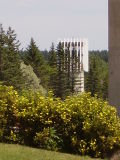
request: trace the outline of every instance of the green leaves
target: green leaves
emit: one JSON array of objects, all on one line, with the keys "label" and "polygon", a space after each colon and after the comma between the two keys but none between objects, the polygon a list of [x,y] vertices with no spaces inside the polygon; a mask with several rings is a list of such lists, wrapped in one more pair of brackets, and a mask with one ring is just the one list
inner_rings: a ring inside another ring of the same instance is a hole
[{"label": "green leaves", "polygon": [[[0,129],[1,141],[9,141],[15,143],[23,143],[29,145],[55,150],[61,148],[68,151],[72,151],[79,154],[90,155],[96,157],[104,156],[116,148],[120,148],[120,120],[117,116],[116,110],[114,107],[107,105],[109,104],[101,99],[94,98],[96,97],[91,97],[90,93],[84,93],[76,96],[68,97],[63,101],[57,98],[54,98],[51,92],[48,95],[50,96],[46,97],[42,96],[40,92],[24,92],[20,95],[11,87],[4,86],[0,85]],[[18,128],[18,133],[13,129],[16,127]]]},{"label": "green leaves", "polygon": [[27,51],[24,56],[24,59],[25,63],[30,65],[34,68],[33,69],[34,72],[41,81],[40,83],[46,88],[48,87],[48,85],[50,74],[50,68],[45,61],[45,60],[42,54],[36,45],[35,40],[34,42],[33,38],[31,38],[30,44],[27,49]]},{"label": "green leaves", "polygon": [[98,97],[103,97],[101,98],[107,99],[108,97],[108,63],[105,61],[106,59],[107,58],[103,56],[107,56],[103,54],[105,53],[101,51],[102,52],[97,51],[93,51],[91,52],[90,53],[90,67],[89,72],[85,74],[85,89],[87,92],[91,92],[92,96],[95,96],[96,93]]},{"label": "green leaves", "polygon": [[1,74],[0,79],[3,83],[4,84],[8,85],[12,85],[18,90],[22,89],[22,88],[24,84],[24,80],[21,69],[20,68],[20,64],[19,49],[19,45],[20,45],[19,41],[16,40],[16,35],[14,31],[9,27],[6,33],[3,29],[2,32],[0,34],[0,76]]}]

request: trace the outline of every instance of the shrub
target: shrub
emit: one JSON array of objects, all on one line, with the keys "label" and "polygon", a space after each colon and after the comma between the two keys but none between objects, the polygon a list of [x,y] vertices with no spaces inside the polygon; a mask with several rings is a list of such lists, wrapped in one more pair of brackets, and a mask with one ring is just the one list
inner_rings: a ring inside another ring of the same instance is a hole
[{"label": "shrub", "polygon": [[82,154],[88,154],[92,156],[98,157],[103,155],[104,156],[110,152],[116,147],[120,146],[120,131],[119,133],[120,127],[120,121],[118,117],[117,116],[116,109],[113,107],[108,105],[108,103],[103,101],[102,99],[96,99],[95,97],[91,97],[89,93],[87,95],[86,93],[84,94],[66,99],[65,103],[67,107],[71,110],[71,121],[70,126],[68,125],[69,134],[68,135],[71,141],[71,145],[74,151],[79,153]]},{"label": "shrub", "polygon": [[[87,154],[96,157],[105,156],[117,148],[120,149],[120,120],[117,116],[116,109],[101,99],[97,99],[96,97],[91,97],[90,93],[85,93],[71,97],[67,97],[65,101],[53,97],[51,93],[46,97],[42,96],[40,92],[24,92],[21,96],[11,87],[4,86],[0,86],[0,141],[8,142],[13,143],[23,143],[27,145],[39,147],[54,150],[58,150],[61,146],[64,151],[66,150],[70,152],[78,153],[83,155]],[[15,129],[15,128],[17,128],[17,133]]]},{"label": "shrub", "polygon": [[7,136],[9,136],[10,132],[10,128],[11,126],[15,126],[16,120],[17,116],[16,118],[16,112],[15,110],[18,97],[18,95],[16,91],[14,90],[12,86],[10,87],[0,85],[0,137],[1,141],[5,141]]},{"label": "shrub", "polygon": [[56,134],[56,130],[53,128],[44,128],[42,132],[36,133],[36,136],[34,138],[35,145],[36,143],[38,147],[39,146],[40,148],[44,148],[50,150],[56,150],[60,149],[60,145],[62,141]]}]

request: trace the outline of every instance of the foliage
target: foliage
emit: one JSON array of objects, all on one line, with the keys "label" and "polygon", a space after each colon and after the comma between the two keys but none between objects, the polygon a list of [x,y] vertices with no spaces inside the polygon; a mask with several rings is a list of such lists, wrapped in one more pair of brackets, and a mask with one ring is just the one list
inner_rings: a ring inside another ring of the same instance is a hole
[{"label": "foliage", "polygon": [[46,90],[41,86],[43,85],[40,85],[40,80],[41,82],[40,77],[39,79],[33,71],[33,67],[32,69],[31,65],[25,65],[24,62],[21,62],[21,69],[23,73],[25,81],[25,85],[24,90],[26,89],[34,91],[37,91],[35,90],[40,91],[44,96],[46,94]]},{"label": "foliage", "polygon": [[96,157],[104,156],[116,148],[120,148],[120,121],[117,115],[116,110],[114,107],[107,105],[109,104],[101,99],[97,99],[96,97],[91,97],[90,93],[85,93],[77,96],[69,97],[64,101],[57,98],[53,98],[52,93],[49,93],[48,97],[44,97],[38,92],[24,92],[20,96],[12,87],[2,86],[1,84],[0,89],[0,136],[1,134],[0,140],[5,142],[26,144],[27,145],[40,147],[55,150],[62,148],[64,150],[71,152],[78,153],[84,155],[90,155]]},{"label": "foliage", "polygon": [[[66,96],[74,94],[75,90],[74,89],[76,81],[75,80],[76,72],[75,67],[76,69],[76,62],[78,61],[76,57],[76,53],[73,49],[72,55],[72,59],[70,56],[70,52],[69,47],[64,50],[61,43],[59,43],[56,50],[53,43],[50,50],[51,51],[45,51],[41,52],[37,46],[33,38],[32,37],[29,45],[26,50],[19,50],[20,43],[17,39],[17,35],[16,35],[14,30],[10,26],[6,32],[1,25],[0,28],[0,80],[4,84],[10,86],[15,86],[13,87],[19,91],[28,88],[28,89],[39,88],[36,86],[40,86],[40,90],[44,87],[47,91],[52,90],[55,96],[64,99],[66,98]],[[85,73],[85,90],[91,93],[93,97],[96,93],[100,97],[107,99],[108,97],[108,51],[90,51],[90,69],[88,73]],[[22,60],[28,66],[23,69]],[[31,72],[31,66],[34,69]]]},{"label": "foliage", "polygon": [[56,68],[57,64],[57,56],[54,46],[53,42],[49,52],[48,62],[51,67]]},{"label": "foliage", "polygon": [[12,130],[11,128],[16,125],[17,122],[16,121],[15,104],[17,103],[18,95],[16,91],[12,89],[14,88],[13,87],[9,87],[3,86],[0,85],[0,130],[2,134],[0,134],[3,137],[0,137],[0,138],[2,141],[6,141],[6,140],[11,132]]},{"label": "foliage", "polygon": [[19,49],[19,45],[20,45],[19,41],[16,40],[16,36],[15,31],[10,28],[12,27],[9,27],[6,33],[3,29],[4,28],[1,28],[2,30],[0,34],[0,66],[0,80],[6,85],[12,85],[18,90],[22,89],[24,85],[24,77],[22,76],[22,72],[20,68],[20,64]]},{"label": "foliage", "polygon": [[69,96],[69,92],[70,88],[68,86],[68,73],[65,68],[65,66],[67,63],[67,61],[65,65],[65,55],[64,51],[63,46],[60,42],[57,47],[57,69],[56,82],[56,86],[55,91],[54,93],[56,97],[60,97],[61,99],[65,99],[68,94]]},{"label": "foliage", "polygon": [[107,63],[108,63],[108,51],[106,50],[101,50],[103,51],[95,50],[97,51],[93,50],[88,53],[91,55],[95,55],[99,57],[104,61]]},{"label": "foliage", "polygon": [[34,139],[35,143],[39,145],[38,146],[41,148],[44,148],[50,150],[58,150],[58,148],[60,149],[58,145],[58,144],[62,143],[62,141],[56,134],[56,130],[52,127],[48,128],[44,128],[42,132],[36,133],[36,135]]},{"label": "foliage", "polygon": [[45,87],[47,88],[50,75],[49,76],[50,69],[49,65],[46,64],[48,63],[46,63],[42,53],[40,51],[36,45],[35,40],[34,42],[33,38],[31,38],[30,45],[28,47],[23,59],[24,59],[24,60],[27,65],[31,65],[33,68],[34,73],[38,76],[37,77],[41,79],[41,84]]},{"label": "foliage", "polygon": [[50,49],[48,59],[48,63],[51,69],[50,77],[49,84],[49,88],[55,93],[56,93],[56,89],[57,79],[57,54],[54,47],[54,46],[53,42],[52,45]]},{"label": "foliage", "polygon": [[102,58],[93,52],[94,53],[90,53],[90,67],[89,72],[85,74],[85,89],[87,92],[91,92],[91,93],[93,97],[96,93],[98,96],[99,97],[103,97],[101,98],[107,99],[108,97],[108,63],[107,63],[103,60],[102,59]]},{"label": "foliage", "polygon": [[[90,96],[90,94],[84,94],[79,97],[73,97],[70,101],[70,99],[67,100],[68,106],[72,106],[72,111],[73,115],[72,117],[70,126],[72,126],[72,130],[70,130],[75,134],[72,134],[71,138],[72,142],[73,150],[76,149],[75,151],[79,152],[82,154],[88,154],[93,155],[97,157],[101,155],[102,156],[106,156],[104,155],[109,153],[115,146],[120,145],[120,137],[118,132],[119,132],[120,123],[119,118],[115,115],[117,114],[115,108],[108,105],[107,103],[100,99],[96,99],[96,98]],[[70,135],[71,132],[68,134]]]}]

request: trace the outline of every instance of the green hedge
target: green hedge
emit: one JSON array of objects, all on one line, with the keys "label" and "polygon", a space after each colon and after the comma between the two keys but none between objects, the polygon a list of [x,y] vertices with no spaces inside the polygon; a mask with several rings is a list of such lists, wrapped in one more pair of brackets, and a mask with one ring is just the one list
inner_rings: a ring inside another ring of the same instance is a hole
[{"label": "green hedge", "polygon": [[120,121],[116,113],[116,109],[101,99],[97,99],[96,97],[91,97],[89,93],[83,93],[83,94],[71,97],[67,97],[65,101],[53,97],[52,93],[49,93],[48,97],[44,97],[38,92],[31,92],[33,91],[24,92],[20,96],[12,87],[2,86],[1,84],[0,89],[0,141],[4,142],[26,144],[24,145],[34,146],[47,149],[56,150],[60,149],[75,153],[78,153],[84,155],[90,155],[96,157],[105,156],[115,149],[120,147]]}]

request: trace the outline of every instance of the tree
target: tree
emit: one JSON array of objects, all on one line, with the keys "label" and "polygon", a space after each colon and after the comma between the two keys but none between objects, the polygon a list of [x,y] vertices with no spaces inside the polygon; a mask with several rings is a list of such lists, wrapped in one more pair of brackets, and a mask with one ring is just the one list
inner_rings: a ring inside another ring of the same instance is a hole
[{"label": "tree", "polygon": [[103,80],[103,86],[102,91],[103,95],[102,98],[106,100],[108,99],[108,69]]},{"label": "tree", "polygon": [[50,67],[51,71],[50,70],[50,75],[49,88],[52,89],[54,94],[55,94],[57,77],[57,56],[54,46],[53,42],[49,52],[48,57],[48,63]]},{"label": "tree", "polygon": [[33,67],[32,69],[31,65],[25,65],[24,62],[21,62],[21,68],[24,76],[25,82],[25,88],[23,89],[28,90],[30,90],[34,92],[34,91],[38,91],[45,95],[46,94],[46,90],[44,89],[42,85],[40,85],[40,81],[41,81],[36,75],[33,71]]},{"label": "tree", "polygon": [[47,87],[49,79],[49,67],[45,61],[43,56],[42,54],[36,45],[35,40],[34,42],[33,38],[31,38],[30,44],[27,49],[27,51],[25,57],[25,62],[26,64],[30,64],[33,68],[33,70],[37,76],[37,77],[41,79],[41,84],[45,87]]},{"label": "tree", "polygon": [[64,50],[63,47],[62,43],[59,43],[57,47],[57,51],[55,51],[53,43],[52,45],[49,53],[49,57],[48,61],[51,68],[52,68],[52,72],[50,80],[50,84],[52,89],[53,89],[54,94],[58,97],[62,98],[63,99],[67,96],[74,93],[75,78],[76,66],[76,54],[75,50],[73,50],[72,57],[70,57],[70,52],[69,47]]},{"label": "tree", "polygon": [[49,52],[48,60],[48,64],[53,68],[56,68],[57,64],[57,56],[54,46],[53,42],[52,44]]},{"label": "tree", "polygon": [[24,78],[22,74],[22,72],[20,68],[20,63],[21,63],[19,55],[19,45],[20,45],[19,41],[16,40],[16,36],[15,31],[10,28],[12,27],[9,27],[6,34],[3,30],[1,33],[1,42],[3,42],[3,44],[0,51],[1,53],[1,75],[2,75],[1,79],[5,85],[10,85],[14,86],[17,90],[20,90],[24,85]]},{"label": "tree", "polygon": [[100,97],[105,98],[107,93],[107,89],[108,85],[107,86],[108,81],[107,83],[108,77],[107,78],[108,68],[108,64],[101,58],[97,54],[91,53],[90,56],[90,68],[89,72],[84,75],[86,75],[85,78],[85,90],[91,92],[92,97],[93,96],[96,94],[97,94],[99,98]]},{"label": "tree", "polygon": [[56,91],[55,95],[58,97],[62,98],[63,99],[68,95],[67,92],[67,74],[65,70],[65,56],[62,44],[60,42],[57,47],[57,72],[56,87]]},{"label": "tree", "polygon": [[97,51],[94,50],[92,51],[91,51],[88,53],[94,55],[98,56],[104,61],[108,63],[108,51],[106,50],[101,50],[103,51],[95,50]]},{"label": "tree", "polygon": [[91,94],[93,97],[94,95],[99,93],[100,95],[101,93],[101,83],[99,69],[98,67],[99,59],[97,56],[91,56],[90,61],[90,69],[87,77],[87,81],[86,90],[92,93]]},{"label": "tree", "polygon": [[5,42],[5,31],[3,29],[2,24],[0,24],[0,81],[3,81],[3,57],[5,53],[4,54],[5,50],[5,46],[4,48]]}]

